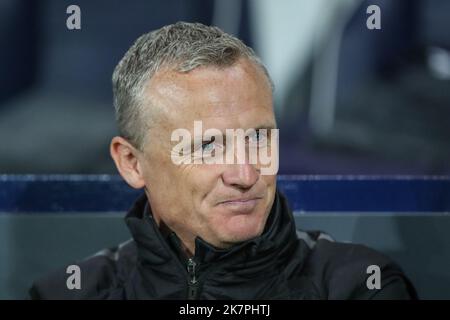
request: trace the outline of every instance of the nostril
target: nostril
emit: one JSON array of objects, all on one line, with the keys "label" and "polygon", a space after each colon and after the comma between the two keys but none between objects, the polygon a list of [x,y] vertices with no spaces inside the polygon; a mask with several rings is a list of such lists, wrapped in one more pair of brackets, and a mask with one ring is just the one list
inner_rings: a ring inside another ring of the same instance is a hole
[{"label": "nostril", "polygon": [[234,185],[230,185],[241,192],[246,192],[251,189],[252,186],[244,186],[241,184],[232,184]]}]

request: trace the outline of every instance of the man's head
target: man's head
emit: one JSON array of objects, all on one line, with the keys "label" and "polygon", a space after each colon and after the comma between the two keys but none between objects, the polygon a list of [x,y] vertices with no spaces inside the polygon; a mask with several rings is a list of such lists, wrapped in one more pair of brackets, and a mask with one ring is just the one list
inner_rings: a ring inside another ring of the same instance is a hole
[{"label": "man's head", "polygon": [[201,121],[203,130],[214,128],[225,133],[226,129],[272,129],[276,127],[272,102],[272,84],[266,70],[252,50],[237,39],[214,27],[209,27],[199,24],[177,23],[141,36],[129,50],[117,66],[113,76],[113,87],[117,121],[121,137],[114,137],[111,144],[111,154],[122,177],[134,188],[145,188],[156,221],[175,231],[190,252],[194,251],[194,240],[197,236],[217,247],[224,248],[260,235],[263,230],[274,199],[276,183],[276,175],[261,175],[261,165],[250,163],[247,157],[243,163],[212,164],[198,163],[175,164],[172,159],[174,143],[171,138],[174,131],[181,128],[187,129],[192,135],[192,145],[189,145],[190,156],[195,157],[196,146],[202,149],[213,149],[216,153],[230,145],[230,141],[205,141],[194,132],[194,121]]}]

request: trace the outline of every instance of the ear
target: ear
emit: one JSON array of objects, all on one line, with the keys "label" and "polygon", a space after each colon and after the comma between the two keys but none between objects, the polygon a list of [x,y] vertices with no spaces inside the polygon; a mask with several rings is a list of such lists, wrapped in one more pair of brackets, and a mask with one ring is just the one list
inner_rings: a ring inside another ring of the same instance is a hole
[{"label": "ear", "polygon": [[145,182],[143,176],[142,168],[139,162],[138,156],[140,151],[135,148],[125,139],[119,136],[117,136],[112,139],[110,146],[110,153],[120,174],[127,183],[132,187],[138,189],[145,187]]}]

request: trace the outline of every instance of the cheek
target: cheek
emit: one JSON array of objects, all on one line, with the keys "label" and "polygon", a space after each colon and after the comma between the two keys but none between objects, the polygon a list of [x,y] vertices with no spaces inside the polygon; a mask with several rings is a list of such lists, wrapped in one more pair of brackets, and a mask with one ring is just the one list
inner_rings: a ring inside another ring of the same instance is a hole
[{"label": "cheek", "polygon": [[267,187],[268,197],[274,197],[275,192],[277,183],[276,176],[277,175],[262,175],[260,178],[262,179],[264,183]]},{"label": "cheek", "polygon": [[154,176],[148,179],[154,182],[150,186],[154,185],[158,190],[156,192],[160,198],[164,198],[167,203],[168,207],[177,208],[185,217],[194,218],[195,215],[202,216],[211,210],[210,206],[214,199],[213,194],[221,174],[214,165],[176,165],[169,161],[164,161],[156,168],[152,169]]},{"label": "cheek", "polygon": [[148,190],[152,205],[158,208],[160,212],[166,216],[178,214],[177,206],[179,208],[182,201],[182,196],[186,193],[182,190],[186,185],[183,180],[184,177],[180,167],[173,164],[171,161],[170,157],[164,157],[164,154],[155,154],[147,156],[144,168],[144,178],[147,190]]},{"label": "cheek", "polygon": [[203,212],[211,209],[211,207],[217,200],[214,195],[215,195],[215,191],[220,184],[221,170],[221,165],[214,165],[202,164],[200,165],[194,165],[190,168],[189,177],[190,184],[192,185],[192,198],[199,202],[196,204],[199,205],[202,213]]}]

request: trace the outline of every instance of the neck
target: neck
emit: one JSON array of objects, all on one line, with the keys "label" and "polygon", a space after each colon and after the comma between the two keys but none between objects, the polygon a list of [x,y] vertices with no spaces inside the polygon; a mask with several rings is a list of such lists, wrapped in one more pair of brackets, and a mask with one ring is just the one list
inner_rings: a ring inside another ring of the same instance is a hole
[{"label": "neck", "polygon": [[179,237],[181,242],[181,248],[185,255],[189,258],[193,257],[195,253],[195,239],[192,239],[192,241],[185,241],[183,238]]}]

